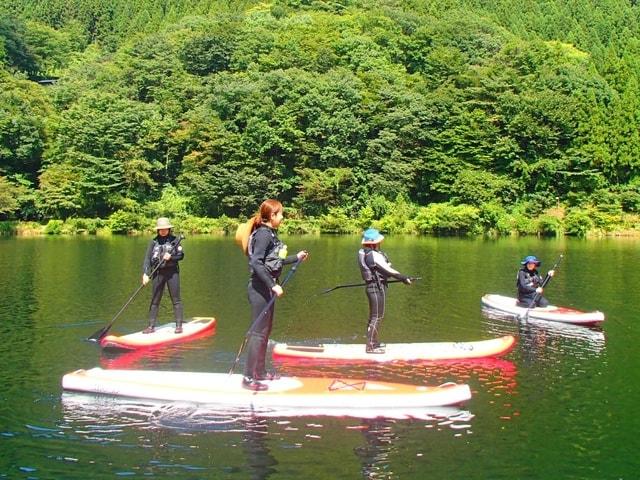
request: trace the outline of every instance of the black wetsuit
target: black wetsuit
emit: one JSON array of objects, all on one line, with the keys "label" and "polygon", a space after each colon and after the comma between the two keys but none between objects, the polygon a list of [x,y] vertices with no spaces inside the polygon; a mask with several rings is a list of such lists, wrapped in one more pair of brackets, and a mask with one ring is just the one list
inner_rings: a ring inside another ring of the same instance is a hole
[{"label": "black wetsuit", "polygon": [[358,262],[363,279],[366,283],[366,294],[368,298],[369,308],[369,315],[367,327],[367,348],[375,348],[380,345],[379,338],[379,333],[384,316],[386,299],[387,281],[390,276],[405,282],[410,278],[392,269],[387,256],[381,251],[365,247],[359,250],[358,255]]},{"label": "black wetsuit", "polygon": [[275,294],[272,290],[281,274],[283,265],[297,262],[297,255],[291,255],[280,259],[280,253],[285,246],[277,237],[275,230],[265,225],[261,225],[251,234],[248,247],[250,275],[248,286],[248,299],[251,305],[252,313],[252,321],[247,340],[247,358],[244,375],[248,378],[258,380],[264,377],[266,373],[265,360],[269,336],[272,330],[274,314],[274,304],[261,318],[257,318]]},{"label": "black wetsuit", "polygon": [[[158,264],[162,262],[160,268],[157,269],[152,279],[152,295],[149,313],[149,326],[155,326],[158,314],[160,302],[164,292],[165,284],[168,288],[172,301],[175,321],[177,327],[182,325],[183,317],[183,308],[181,300],[180,291],[179,269],[178,262],[184,258],[184,254],[181,246],[175,247],[177,240],[175,236],[170,234],[164,237],[158,235],[150,242],[145,255],[143,266],[143,273],[149,275]],[[166,252],[171,253],[171,258],[166,261],[161,260]]]},{"label": "black wetsuit", "polygon": [[541,307],[545,307],[549,305],[548,300],[541,295],[534,305],[531,305],[536,295],[536,289],[542,286],[543,280],[537,269],[530,271],[525,265],[518,271],[516,284],[518,291],[518,305],[526,308],[538,306]]}]

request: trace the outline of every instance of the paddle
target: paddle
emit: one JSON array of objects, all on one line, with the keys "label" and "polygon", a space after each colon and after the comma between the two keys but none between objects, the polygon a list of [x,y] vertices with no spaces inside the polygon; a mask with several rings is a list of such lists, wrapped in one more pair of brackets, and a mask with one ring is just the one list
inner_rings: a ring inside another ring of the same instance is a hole
[{"label": "paddle", "polygon": [[[323,295],[335,290],[343,288],[347,288],[365,286],[368,284],[366,283],[357,283],[355,284],[345,284],[336,286],[325,290],[319,293],[318,295]],[[421,277],[408,277],[412,282],[423,279]],[[391,280],[386,283],[404,283],[404,281],[400,280]]]},{"label": "paddle", "polygon": [[[146,284],[141,284],[108,324],[87,338],[87,341],[98,343],[101,339],[105,337],[117,319],[143,288]],[[175,244],[172,244],[171,252],[176,248],[185,237],[183,235],[179,235]],[[152,271],[149,276],[151,278],[162,265],[164,265],[164,261],[160,261]]]},{"label": "paddle", "polygon": [[[238,351],[234,362],[229,372],[229,375],[232,375],[235,368],[238,362],[242,352],[248,340],[249,335],[257,323],[269,310],[275,302],[277,295],[274,293],[270,300],[264,308],[252,323],[246,334],[242,343]],[[291,268],[281,284],[279,285],[283,286],[286,284],[295,272],[302,261],[302,259],[298,259]]]},{"label": "paddle", "polygon": [[[534,307],[540,298],[542,294],[540,293],[536,293],[533,299],[530,303],[524,314],[519,317],[527,322],[530,309]],[[540,287],[544,289],[552,277],[547,273]],[[561,254],[557,260],[551,269],[551,270],[555,271],[560,264],[563,258],[563,254]]]}]

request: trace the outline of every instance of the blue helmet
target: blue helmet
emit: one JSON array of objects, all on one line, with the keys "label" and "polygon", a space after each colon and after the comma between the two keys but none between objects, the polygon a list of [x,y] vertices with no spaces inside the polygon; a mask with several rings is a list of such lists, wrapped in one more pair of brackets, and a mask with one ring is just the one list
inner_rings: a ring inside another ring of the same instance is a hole
[{"label": "blue helmet", "polygon": [[523,265],[525,265],[529,263],[533,263],[537,266],[541,265],[541,262],[536,256],[532,255],[528,255],[530,256],[526,256],[521,263]]},{"label": "blue helmet", "polygon": [[365,230],[363,234],[362,240],[361,244],[374,244],[379,243],[385,238],[377,229],[373,228],[368,228],[370,229]]}]

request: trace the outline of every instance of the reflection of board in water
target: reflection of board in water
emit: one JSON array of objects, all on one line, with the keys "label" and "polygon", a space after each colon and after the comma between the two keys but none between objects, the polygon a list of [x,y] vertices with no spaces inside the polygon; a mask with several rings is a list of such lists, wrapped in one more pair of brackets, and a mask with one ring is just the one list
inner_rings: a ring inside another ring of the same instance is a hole
[{"label": "reflection of board in water", "polygon": [[[257,418],[290,417],[315,417],[325,414],[316,412],[312,409],[276,408],[255,409],[242,407],[199,404],[191,402],[169,402],[157,400],[117,397],[109,395],[64,392],[61,398],[65,421],[75,424],[80,428],[91,427],[95,433],[101,427],[115,424],[121,426],[161,427],[189,431],[236,431],[249,420]],[[387,415],[381,418],[396,419],[412,418],[432,422],[446,422],[447,428],[458,429],[466,428],[474,417],[469,411],[453,406],[446,407],[430,407],[415,409],[410,416],[404,415]],[[336,410],[336,416],[343,417],[370,418],[380,418],[371,411],[369,415],[357,415],[341,414]],[[291,430],[289,421],[279,421],[284,429]],[[356,427],[346,427],[351,430]]]},{"label": "reflection of board in water", "polygon": [[605,347],[605,334],[601,327],[597,326],[586,326],[542,320],[530,317],[526,320],[520,320],[512,315],[503,311],[483,306],[482,311],[483,316],[491,320],[500,320],[499,328],[492,329],[493,333],[499,333],[504,334],[503,324],[505,320],[512,324],[517,324],[518,328],[518,333],[522,336],[523,332],[530,336],[538,333],[542,334],[547,333],[556,337],[562,338],[573,341],[587,342],[588,350],[592,353],[599,353],[603,351]]}]

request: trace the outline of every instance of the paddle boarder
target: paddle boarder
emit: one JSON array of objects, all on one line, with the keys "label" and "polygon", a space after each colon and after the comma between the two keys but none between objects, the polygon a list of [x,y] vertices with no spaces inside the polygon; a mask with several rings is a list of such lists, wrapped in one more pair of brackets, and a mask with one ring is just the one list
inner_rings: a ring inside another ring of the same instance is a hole
[{"label": "paddle boarder", "polygon": [[278,200],[268,199],[263,202],[253,220],[245,251],[249,258],[250,279],[248,285],[248,297],[252,312],[252,322],[247,337],[247,357],[242,385],[245,388],[256,391],[266,390],[268,386],[260,381],[275,379],[277,374],[266,372],[265,359],[269,336],[272,330],[274,315],[274,305],[264,311],[273,296],[281,297],[284,292],[278,281],[284,265],[306,260],[308,253],[303,250],[294,255],[287,255],[287,247],[277,237],[277,230],[283,219],[283,206]]},{"label": "paddle boarder", "polygon": [[358,253],[358,262],[362,277],[366,284],[365,289],[369,305],[369,315],[367,327],[367,336],[366,353],[385,353],[384,344],[379,343],[379,333],[385,310],[387,283],[388,277],[393,277],[407,284],[411,284],[411,278],[400,273],[392,267],[386,254],[379,249],[384,237],[377,229],[371,228],[365,230],[361,241],[362,247]]},{"label": "paddle boarder", "polygon": [[[548,300],[542,296],[543,290],[543,279],[537,269],[541,265],[541,261],[534,255],[528,255],[521,262],[521,269],[518,271],[516,284],[518,292],[518,306],[529,308],[536,307],[545,307],[549,305]],[[553,269],[548,272],[549,277],[553,277],[554,273]]]},{"label": "paddle boarder", "polygon": [[[154,332],[160,303],[166,286],[171,298],[176,326],[175,333],[182,333],[183,313],[183,306],[181,301],[179,271],[178,262],[184,258],[184,253],[181,244],[176,247],[177,239],[171,232],[172,226],[168,218],[159,217],[155,227],[157,234],[149,244],[144,257],[142,281],[144,286],[152,279],[152,294],[149,312],[149,325],[142,333],[149,334]],[[148,277],[154,268],[159,265],[159,267],[152,278]]]}]

